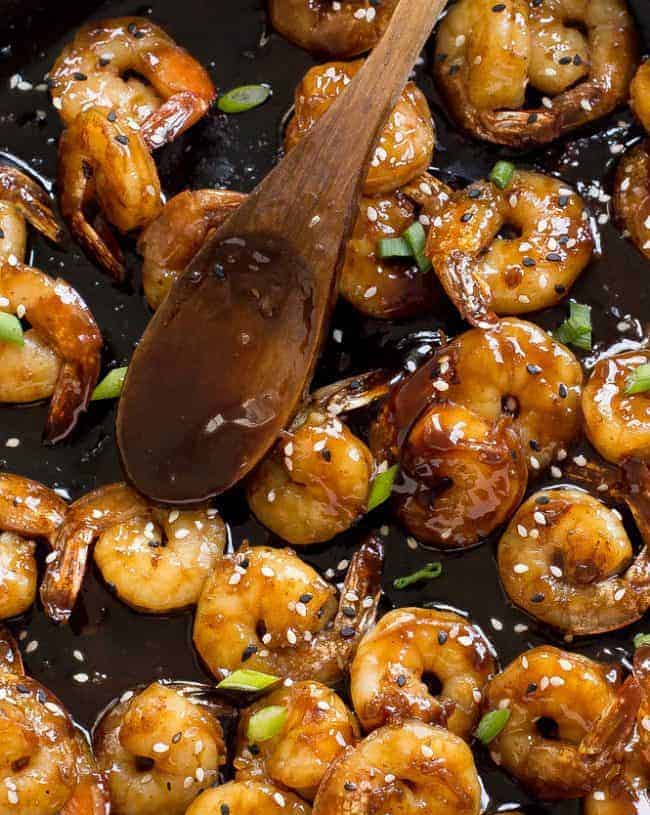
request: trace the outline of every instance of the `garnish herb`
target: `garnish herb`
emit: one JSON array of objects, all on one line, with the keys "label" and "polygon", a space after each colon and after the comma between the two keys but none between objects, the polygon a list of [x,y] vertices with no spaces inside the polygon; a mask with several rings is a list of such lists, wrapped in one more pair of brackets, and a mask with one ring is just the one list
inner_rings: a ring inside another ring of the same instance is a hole
[{"label": "garnish herb", "polygon": [[511,716],[511,711],[506,709],[490,711],[483,716],[475,732],[475,736],[485,745],[488,745],[493,739],[497,737],[507,724]]},{"label": "garnish herb", "polygon": [[94,390],[91,397],[91,401],[114,399],[120,396],[127,371],[127,367],[121,367],[112,370],[101,381]]},{"label": "garnish herb", "polygon": [[265,690],[280,681],[280,678],[275,676],[249,669],[240,669],[235,671],[223,679],[217,686],[218,689],[248,692],[253,692]]},{"label": "garnish herb", "polygon": [[497,161],[489,175],[489,180],[502,190],[506,188],[512,179],[516,169],[512,163],[505,161]]},{"label": "garnish herb", "polygon": [[412,258],[413,254],[411,247],[404,238],[389,238],[379,240],[377,246],[377,256],[381,259],[386,259],[399,257]]},{"label": "garnish herb", "polygon": [[248,111],[261,105],[266,101],[271,94],[271,88],[265,85],[245,85],[233,89],[220,97],[217,103],[217,107],[223,112],[230,114],[234,114]]},{"label": "garnish herb", "polygon": [[645,363],[638,366],[630,375],[627,380],[626,385],[625,394],[630,395],[642,393],[650,391],[650,363]]},{"label": "garnish herb", "polygon": [[385,502],[389,497],[400,465],[396,464],[376,476],[372,483],[368,503],[368,512],[372,511],[378,506]]},{"label": "garnish herb", "polygon": [[592,344],[591,307],[571,300],[570,305],[570,315],[568,319],[563,322],[555,332],[555,338],[561,342],[572,345],[583,350],[591,350]]},{"label": "garnish herb", "polygon": [[635,649],[637,649],[646,646],[650,646],[650,634],[640,633],[633,638],[633,642]]},{"label": "garnish herb", "polygon": [[22,326],[19,319],[14,315],[4,312],[0,312],[0,342],[12,343],[20,346],[24,345],[24,336]]},{"label": "garnish herb", "polygon": [[426,233],[424,227],[419,221],[415,221],[402,235],[403,238],[410,247],[419,269],[423,272],[429,271],[432,267],[431,262],[425,253],[426,243]]},{"label": "garnish herb", "polygon": [[427,564],[421,569],[409,575],[396,578],[393,583],[394,588],[401,590],[406,588],[415,583],[420,581],[438,578],[442,572],[442,564],[439,562],[433,562]]},{"label": "garnish herb", "polygon": [[278,734],[282,729],[285,723],[287,716],[287,707],[275,705],[263,708],[255,713],[248,722],[247,735],[249,742],[253,743],[257,743],[269,740]]}]

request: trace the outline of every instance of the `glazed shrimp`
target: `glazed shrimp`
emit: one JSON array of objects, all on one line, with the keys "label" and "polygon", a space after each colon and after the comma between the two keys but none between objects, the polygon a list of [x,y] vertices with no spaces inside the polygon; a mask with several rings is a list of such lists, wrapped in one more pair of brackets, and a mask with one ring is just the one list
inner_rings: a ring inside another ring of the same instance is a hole
[{"label": "glazed shrimp", "polygon": [[[413,83],[408,83],[400,99],[391,114],[376,147],[364,186],[364,194],[370,196],[393,191],[414,179],[426,171],[431,161],[435,143],[435,130],[426,98]],[[285,148],[288,152],[311,130],[314,125],[327,111],[362,67],[363,61],[359,60],[351,63],[336,62],[320,65],[309,70],[295,92],[295,112],[287,128],[285,136]]]},{"label": "glazed shrimp", "polygon": [[[318,682],[306,681],[277,689],[242,712],[239,724],[234,762],[237,780],[268,780],[281,789],[288,789],[306,799],[312,801],[322,780],[330,765],[348,745],[356,743],[360,736],[360,730],[355,717],[336,693]],[[250,744],[247,733],[251,717],[268,706],[282,707],[286,712],[281,730],[271,738],[258,744]]]},{"label": "glazed shrimp", "polygon": [[79,29],[73,41],[66,46],[48,76],[54,106],[60,113],[65,126],[69,126],[82,114],[93,108],[112,110],[123,120],[135,124],[132,129],[139,130],[148,148],[155,149],[174,139],[198,121],[206,112],[216,96],[214,85],[204,68],[159,27],[145,17],[125,17],[92,22]]},{"label": "glazed shrimp", "polygon": [[380,5],[368,0],[344,0],[338,4],[329,0],[269,0],[269,12],[272,24],[282,36],[306,50],[335,58],[344,59],[359,55],[372,49],[381,38],[388,25],[398,0],[384,0]]},{"label": "glazed shrimp", "polygon": [[156,167],[141,133],[127,126],[108,108],[93,107],[80,113],[65,130],[60,139],[58,176],[61,212],[73,235],[87,254],[104,268],[117,280],[123,280],[125,273],[123,256],[107,221],[123,233],[140,229],[158,216],[162,207],[160,183]]},{"label": "glazed shrimp", "polygon": [[208,579],[198,604],[193,636],[199,654],[215,676],[223,677],[242,666],[293,680],[313,679],[329,685],[339,680],[350,663],[359,640],[374,620],[380,593],[380,578],[383,556],[380,541],[370,538],[354,555],[343,586],[338,611],[335,590],[290,550],[278,550],[265,547],[247,547],[220,559],[212,576]]},{"label": "glazed shrimp", "polygon": [[208,189],[193,191],[186,190],[169,200],[157,218],[144,229],[138,241],[138,250],[143,257],[142,278],[145,295],[150,306],[155,310],[162,303],[173,283],[181,274],[201,247],[210,232],[220,227],[230,215],[246,198],[245,194],[218,189]]},{"label": "glazed shrimp", "polygon": [[621,688],[617,670],[583,656],[548,646],[542,646],[531,650],[517,658],[488,684],[484,696],[484,709],[488,711],[507,708],[511,715],[505,726],[489,745],[493,760],[513,775],[536,796],[546,799],[577,798],[589,793],[612,771],[631,733],[640,699],[638,684],[630,680]]},{"label": "glazed shrimp", "polygon": [[[452,115],[461,126],[478,138],[515,147],[525,147],[550,141],[609,113],[624,101],[637,63],[637,42],[633,19],[624,0],[509,0],[493,7],[478,0],[461,0],[451,8],[439,27],[436,45],[435,75]],[[542,106],[531,108],[525,106],[528,85],[544,95]]]},{"label": "glazed shrimp", "polygon": [[0,620],[22,614],[33,604],[36,593],[37,568],[34,556],[36,546],[35,539],[43,539],[52,547],[58,529],[62,523],[67,508],[65,503],[56,493],[37,482],[10,473],[0,473]]},{"label": "glazed shrimp", "polygon": [[226,761],[226,749],[221,725],[218,718],[219,706],[200,699],[191,686],[180,683],[163,684],[156,682],[136,694],[128,692],[102,716],[93,734],[93,745],[98,764],[106,775],[111,796],[111,810],[117,815],[182,815],[193,800],[204,790],[218,781],[219,769]]},{"label": "glazed shrimp", "polygon": [[530,614],[570,636],[602,633],[624,627],[638,620],[650,606],[650,563],[645,547],[636,559],[630,540],[618,515],[589,494],[575,489],[542,490],[531,497],[515,515],[499,544],[498,557],[500,578],[510,599]]},{"label": "glazed shrimp", "polygon": [[286,433],[249,479],[247,495],[250,508],[262,523],[292,545],[304,545],[327,541],[351,527],[366,511],[371,482],[375,471],[374,459],[367,447],[337,416],[368,404],[387,392],[387,376],[380,372],[371,372],[316,391],[300,412]]},{"label": "glazed shrimp", "polygon": [[[556,305],[568,292],[591,258],[594,244],[584,203],[578,194],[561,181],[539,173],[517,171],[504,191],[488,183],[475,184],[453,195],[451,201],[433,221],[428,237],[427,252],[446,291],[465,319],[474,325],[485,326],[494,321],[494,315],[522,314]],[[517,238],[496,237],[505,226],[517,230]]]},{"label": "glazed shrimp", "polygon": [[[478,721],[483,687],[496,670],[496,664],[490,644],[479,629],[465,618],[456,613],[435,609],[405,608],[389,612],[362,639],[351,667],[351,691],[354,707],[365,730],[369,731],[388,723],[395,723],[410,718],[441,724],[461,738],[468,739]],[[426,682],[435,678],[441,686],[440,694],[432,694]]]},{"label": "glazed shrimp", "polygon": [[125,484],[119,483],[100,488],[84,496],[71,505],[54,544],[55,555],[49,563],[41,589],[41,597],[48,616],[58,622],[66,622],[70,616],[83,581],[89,549],[93,542],[97,541],[94,553],[95,561],[107,583],[113,588],[121,600],[136,610],[159,614],[178,610],[196,603],[207,578],[225,547],[226,534],[223,522],[215,510],[205,506],[189,510],[166,510],[154,506]]},{"label": "glazed shrimp", "polygon": [[648,393],[626,394],[627,383],[633,372],[640,366],[650,363],[650,352],[640,349],[609,358],[601,359],[594,368],[582,395],[582,409],[585,420],[585,429],[590,442],[607,461],[618,463],[631,458],[650,460],[650,398]]},{"label": "glazed shrimp", "polygon": [[400,725],[389,725],[376,730],[356,747],[351,746],[334,762],[320,787],[314,803],[313,815],[369,815],[386,812],[395,815],[413,815],[425,811],[431,815],[479,815],[481,794],[480,784],[470,749],[460,738],[444,729],[415,721],[407,721]]},{"label": "glazed shrimp", "polygon": [[205,791],[187,808],[186,815],[215,815],[215,813],[231,813],[239,815],[311,815],[311,807],[296,796],[263,782],[245,781],[243,782],[231,782]]}]

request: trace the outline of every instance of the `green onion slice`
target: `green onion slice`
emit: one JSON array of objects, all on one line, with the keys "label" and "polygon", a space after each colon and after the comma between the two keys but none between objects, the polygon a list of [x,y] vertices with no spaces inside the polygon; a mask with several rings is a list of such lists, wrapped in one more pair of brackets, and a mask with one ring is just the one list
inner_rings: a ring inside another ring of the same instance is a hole
[{"label": "green onion slice", "polygon": [[400,466],[396,464],[376,476],[372,483],[368,503],[368,512],[373,510],[387,500],[390,496],[392,489],[399,467]]},{"label": "green onion slice", "polygon": [[14,315],[4,312],[0,312],[0,342],[4,342],[22,346],[24,343],[24,336],[22,326],[19,319]]},{"label": "green onion slice", "polygon": [[638,649],[645,646],[650,646],[650,634],[640,633],[634,636],[633,641],[635,649]]},{"label": "green onion slice", "polygon": [[280,681],[280,678],[275,676],[249,669],[240,669],[233,672],[222,680],[217,686],[218,689],[248,692],[255,692],[265,690]]},{"label": "green onion slice", "polygon": [[91,401],[114,399],[120,396],[127,371],[127,367],[121,367],[112,370],[101,381],[94,390],[91,397]]},{"label": "green onion slice", "polygon": [[409,244],[405,239],[401,238],[389,238],[379,240],[377,246],[377,255],[380,259],[399,258],[413,258],[413,252]]},{"label": "green onion slice", "polygon": [[424,227],[419,221],[415,221],[403,234],[403,238],[410,247],[420,271],[425,272],[429,271],[432,267],[431,260],[425,255],[426,243],[426,233]]},{"label": "green onion slice", "polygon": [[225,113],[234,114],[247,111],[262,105],[268,98],[271,94],[271,88],[266,85],[245,85],[233,89],[220,97],[217,103],[218,108]]},{"label": "green onion slice", "polygon": [[274,705],[263,708],[252,715],[248,723],[247,736],[250,743],[257,743],[269,740],[278,734],[282,729],[285,723],[287,716],[287,708],[283,706]]},{"label": "green onion slice", "polygon": [[475,732],[475,736],[484,744],[487,745],[501,733],[511,717],[511,711],[507,709],[502,709],[489,712],[483,716]]},{"label": "green onion slice", "polygon": [[570,315],[568,319],[563,322],[555,332],[555,338],[563,343],[572,345],[583,350],[591,350],[592,346],[591,306],[570,301]]},{"label": "green onion slice", "polygon": [[505,161],[497,161],[489,175],[489,180],[502,190],[506,188],[512,179],[516,169],[512,163]]},{"label": "green onion slice", "polygon": [[630,395],[642,393],[650,391],[650,363],[644,363],[635,368],[628,378],[626,384],[625,394]]},{"label": "green onion slice", "polygon": [[442,570],[442,564],[439,562],[432,562],[427,564],[421,569],[409,575],[396,578],[393,583],[394,587],[399,590],[404,589],[417,582],[424,580],[434,579],[440,577]]}]

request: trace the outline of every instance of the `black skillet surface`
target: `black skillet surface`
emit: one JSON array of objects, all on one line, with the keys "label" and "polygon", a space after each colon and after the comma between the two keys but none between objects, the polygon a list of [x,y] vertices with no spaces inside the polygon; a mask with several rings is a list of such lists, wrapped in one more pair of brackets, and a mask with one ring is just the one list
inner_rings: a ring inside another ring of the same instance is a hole
[{"label": "black skillet surface", "polygon": [[[291,104],[294,87],[313,59],[267,30],[261,0],[160,0],[144,8],[131,0],[51,3],[13,0],[0,4],[0,149],[49,182],[54,178],[60,122],[44,91],[36,87],[75,28],[90,17],[148,13],[209,68],[220,90],[246,83],[268,82],[274,97],[260,109],[229,119],[216,111],[157,157],[165,191],[221,185],[248,191],[274,165],[279,151],[283,118]],[[60,696],[80,722],[89,727],[102,707],[127,687],[161,677],[207,680],[191,644],[191,613],[158,619],[133,613],[115,600],[91,568],[70,626],[57,628],[46,620],[40,607],[10,624],[21,640],[29,672]],[[562,642],[508,604],[497,578],[494,541],[460,555],[440,556],[444,569],[441,579],[400,593],[392,589],[392,579],[439,557],[425,550],[411,550],[400,528],[391,524],[386,540],[385,607],[432,601],[466,610],[492,638],[503,665],[525,649],[543,642]],[[46,482],[74,499],[93,488],[122,478],[113,433],[114,405],[94,404],[69,443],[51,449],[39,443],[47,406],[0,409],[0,467]],[[592,303],[596,352],[615,343],[638,340],[644,323],[650,322],[650,266],[611,224],[598,224],[604,254],[584,274],[572,292],[578,301]],[[82,256],[71,241],[61,252],[33,238],[33,264],[52,274],[62,274],[88,300],[105,338],[104,366],[126,363],[150,316],[141,292],[137,256],[130,254],[133,282],[121,290]],[[461,328],[450,309],[416,321],[392,324],[362,319],[342,303],[335,312],[332,328],[342,331],[342,343],[330,338],[317,375],[320,384],[380,365],[403,365],[406,351],[422,344],[418,334],[443,326],[452,333]],[[609,146],[633,143],[641,136],[628,111],[621,111],[571,140],[517,159],[522,164],[558,172],[584,194],[596,219],[610,208],[602,193],[611,192],[612,169],[617,161]],[[435,97],[425,64],[418,70],[419,82],[429,97],[440,134],[433,167],[453,180],[467,180],[484,176],[503,152],[460,136],[448,122]],[[477,750],[479,767],[494,809],[521,802],[527,813],[578,813],[579,803],[539,806]],[[349,555],[367,527],[391,523],[386,508],[328,546],[304,550],[301,554],[320,569],[334,568]],[[245,537],[260,545],[271,536],[251,518],[240,494],[219,502],[236,547]],[[635,629],[572,644],[574,649],[605,660],[626,659]],[[650,8],[645,0],[631,0],[646,43],[650,44]],[[549,329],[563,320],[566,307],[531,316]],[[15,74],[35,86],[31,91],[11,87]],[[19,439],[18,447],[5,446],[8,439]]]}]

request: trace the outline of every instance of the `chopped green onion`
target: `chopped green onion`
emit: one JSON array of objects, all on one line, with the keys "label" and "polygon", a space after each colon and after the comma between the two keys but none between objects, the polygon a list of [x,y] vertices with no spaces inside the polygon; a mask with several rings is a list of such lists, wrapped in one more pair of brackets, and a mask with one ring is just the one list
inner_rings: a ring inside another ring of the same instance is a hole
[{"label": "chopped green onion", "polygon": [[396,464],[376,476],[372,483],[368,503],[368,513],[383,503],[389,498],[400,465]]},{"label": "chopped green onion", "polygon": [[12,343],[20,346],[24,345],[24,336],[22,326],[19,319],[14,315],[4,312],[0,312],[0,342]]},{"label": "chopped green onion", "polygon": [[507,709],[490,711],[483,716],[474,734],[483,744],[488,745],[493,739],[497,737],[507,724],[511,716],[511,711]]},{"label": "chopped green onion", "polygon": [[420,581],[438,578],[442,572],[442,565],[439,561],[426,564],[426,566],[410,575],[400,577],[395,579],[393,583],[395,589],[404,589],[413,584]]},{"label": "chopped green onion", "polygon": [[638,366],[627,379],[625,394],[630,395],[642,393],[650,391],[650,363],[645,363]]},{"label": "chopped green onion", "polygon": [[114,399],[120,396],[127,371],[127,367],[122,367],[111,370],[95,388],[91,397],[91,401]]},{"label": "chopped green onion", "polygon": [[380,259],[397,258],[395,257],[409,258],[413,258],[413,252],[407,241],[403,238],[391,238],[389,239],[382,239],[378,241],[377,248],[377,255]]},{"label": "chopped green onion", "polygon": [[638,633],[633,639],[635,650],[645,646],[650,646],[650,634]]},{"label": "chopped green onion", "polygon": [[218,689],[248,692],[253,692],[265,690],[280,681],[280,678],[275,676],[249,669],[241,669],[235,671],[223,679],[217,686]]},{"label": "chopped green onion", "polygon": [[245,85],[233,89],[228,92],[219,98],[217,105],[220,110],[226,113],[232,114],[244,112],[257,107],[264,103],[271,94],[271,88],[265,85]]},{"label": "chopped green onion", "polygon": [[572,345],[583,350],[591,350],[592,344],[591,307],[571,300],[570,305],[570,315],[568,319],[563,322],[555,332],[555,338],[561,342]]},{"label": "chopped green onion", "polygon": [[506,161],[497,161],[489,175],[489,180],[502,190],[506,188],[510,182],[516,170],[515,166],[511,163]]},{"label": "chopped green onion", "polygon": [[412,254],[421,272],[428,272],[432,267],[431,260],[425,255],[426,243],[426,233],[423,226],[419,221],[415,221],[403,234],[402,237],[412,250]]},{"label": "chopped green onion", "polygon": [[263,708],[252,715],[248,723],[247,734],[248,741],[252,743],[257,743],[269,740],[278,734],[282,729],[285,723],[287,716],[287,707],[275,705]]}]

